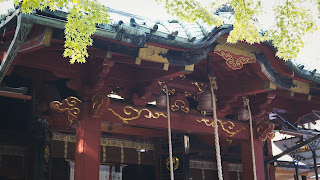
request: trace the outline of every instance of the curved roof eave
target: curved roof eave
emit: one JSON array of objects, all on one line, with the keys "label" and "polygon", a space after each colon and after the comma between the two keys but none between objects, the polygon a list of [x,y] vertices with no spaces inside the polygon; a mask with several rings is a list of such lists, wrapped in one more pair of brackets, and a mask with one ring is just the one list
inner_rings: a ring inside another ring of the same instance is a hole
[{"label": "curved roof eave", "polygon": [[[307,80],[314,82],[318,84],[320,84],[320,74],[318,73],[313,72],[308,70],[304,70],[304,69],[297,65],[291,60],[286,60],[288,61],[284,61],[284,63],[294,74],[294,75]],[[273,46],[272,42],[265,42],[265,44],[269,46],[275,50],[276,52],[277,50],[277,48]]]},{"label": "curved roof eave", "polygon": [[[190,23],[181,22],[174,20],[168,21],[164,23],[158,22],[153,22],[146,18],[108,8],[109,12],[118,18],[111,17],[111,21],[107,24],[98,25],[97,30],[94,35],[115,40],[133,45],[142,48],[145,42],[151,42],[171,47],[174,47],[188,50],[183,52],[183,51],[170,50],[165,54],[161,55],[168,58],[170,64],[177,65],[185,65],[194,64],[206,58],[207,54],[215,48],[216,43],[214,43],[221,35],[229,33],[232,29],[232,24],[230,23],[233,15],[227,16],[225,12],[222,15],[226,23],[219,27],[211,27],[211,28],[200,22]],[[48,11],[36,12],[31,15],[23,15],[23,17],[29,20],[31,19],[33,23],[56,28],[64,29],[66,21],[67,11],[61,10],[56,12]],[[289,61],[285,64],[300,77],[307,79],[319,83],[320,83],[320,78],[300,69]],[[288,88],[292,83],[286,83]],[[267,42],[268,45],[274,47]]]}]

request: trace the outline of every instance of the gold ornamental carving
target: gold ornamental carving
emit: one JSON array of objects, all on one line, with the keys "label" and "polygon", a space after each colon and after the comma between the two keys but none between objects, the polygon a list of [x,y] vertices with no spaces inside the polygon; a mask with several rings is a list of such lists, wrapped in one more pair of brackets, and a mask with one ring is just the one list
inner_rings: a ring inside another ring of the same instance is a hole
[{"label": "gold ornamental carving", "polygon": [[274,124],[270,122],[262,120],[261,120],[257,122],[255,126],[257,133],[259,137],[259,139],[263,140],[263,141],[267,139],[267,138],[272,139],[273,139],[275,135],[272,131],[274,128]]},{"label": "gold ornamental carving", "polygon": [[204,91],[205,87],[205,84],[203,83],[195,82],[191,82],[191,84],[196,86],[198,89],[200,93]]},{"label": "gold ornamental carving", "polygon": [[146,108],[138,109],[133,108],[135,107],[129,106],[125,106],[123,109],[123,113],[129,117],[124,117],[119,114],[112,109],[110,108],[107,109],[107,111],[111,111],[111,112],[125,123],[129,123],[128,121],[136,120],[137,119],[141,117],[143,111],[147,113],[142,117],[149,119],[157,119],[161,117],[167,118],[167,117],[164,113],[160,112],[153,112]]},{"label": "gold ornamental carving", "polygon": [[103,114],[104,110],[108,105],[109,107],[110,100],[108,96],[106,95],[104,95],[100,94],[102,95],[97,95],[93,97],[92,102],[92,116],[98,118]]},{"label": "gold ornamental carving", "polygon": [[[219,119],[218,120],[219,124],[220,123],[222,130],[226,132],[231,135],[228,137],[232,137],[234,136],[238,133],[243,130],[247,130],[246,129],[245,127],[241,127],[240,129],[236,129],[234,122],[230,121],[223,121]],[[201,120],[197,120],[197,122],[202,123],[203,123],[207,126],[209,127],[211,127],[209,126],[214,127],[214,121],[209,122],[211,121],[208,119],[206,119],[202,118]]]},{"label": "gold ornamental carving", "polygon": [[50,148],[48,145],[46,145],[45,150],[45,159],[46,163],[48,163],[50,159],[50,153],[51,155]]},{"label": "gold ornamental carving", "polygon": [[214,52],[224,58],[226,61],[227,66],[234,70],[237,70],[242,68],[244,64],[253,63],[257,62],[256,61],[255,59],[242,55],[235,55],[227,51],[223,50],[215,50]]},{"label": "gold ornamental carving", "polygon": [[182,100],[178,100],[180,99],[176,100],[175,99],[174,104],[171,105],[171,110],[174,111],[180,110],[184,112],[184,113],[188,113],[190,110],[186,105],[186,103]]},{"label": "gold ornamental carving", "polygon": [[[173,156],[172,158],[173,164],[173,170],[174,172],[177,168],[178,170],[179,164],[179,159],[177,157]],[[170,169],[170,158],[169,156],[166,160],[166,166],[169,171]]]},{"label": "gold ornamental carving", "polygon": [[82,101],[75,97],[68,97],[68,98],[62,101],[62,103],[61,103],[58,101],[54,101],[50,103],[50,105],[51,109],[55,110],[59,112],[67,112],[68,120],[70,122],[70,126],[74,121],[76,119],[77,119],[80,113],[80,108]]}]

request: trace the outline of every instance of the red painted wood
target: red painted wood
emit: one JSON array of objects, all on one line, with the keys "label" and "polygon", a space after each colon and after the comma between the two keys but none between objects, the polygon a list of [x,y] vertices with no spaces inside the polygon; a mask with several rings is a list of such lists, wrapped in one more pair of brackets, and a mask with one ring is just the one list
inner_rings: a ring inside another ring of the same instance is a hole
[{"label": "red painted wood", "polygon": [[89,109],[90,103],[84,103],[84,108],[82,108],[82,118],[80,118],[79,122],[76,129],[76,143],[75,166],[75,180],[99,180],[100,155],[100,149],[101,127],[101,119],[93,118],[89,117]]},{"label": "red painted wood", "polygon": [[[241,147],[242,167],[242,179],[247,180],[254,180],[253,173],[253,167],[251,151],[251,144],[249,140],[247,140],[241,142]],[[256,168],[257,180],[265,180],[264,169],[263,150],[262,141],[258,139],[254,139],[255,160],[256,164]]]},{"label": "red painted wood", "polygon": [[228,164],[230,164],[226,161],[224,161],[222,162],[223,174],[223,179],[225,180],[229,180],[230,179],[229,174]]},{"label": "red painted wood", "polygon": [[[197,122],[197,120],[201,120],[203,118],[210,120],[211,123],[213,119],[211,116],[206,116],[200,115],[200,113],[196,111],[191,111],[187,113],[179,112],[171,112],[171,127],[173,131],[177,131],[193,133],[213,135],[214,131],[212,126],[206,126],[204,122]],[[144,117],[149,113],[144,111],[142,111],[140,117],[130,121],[128,121],[128,125],[142,127],[146,127],[160,129],[167,129],[167,119],[161,116],[157,119],[149,118]],[[249,133],[248,124],[243,122],[237,121],[228,120],[228,121],[233,122],[235,126],[234,129],[228,129],[233,132],[244,127],[246,130],[242,130],[233,136],[232,136],[220,127],[222,126],[218,122],[219,128],[219,135],[222,138],[245,139],[249,139]],[[124,108],[129,104],[110,102],[109,108],[110,108],[123,117],[132,117],[137,116],[137,112],[133,112],[129,115],[124,114]],[[124,122],[120,119],[110,111],[107,110],[101,118],[103,121],[121,124]],[[166,109],[151,108],[147,108],[154,113],[159,112],[166,114]],[[136,109],[141,109],[146,107],[132,106]],[[227,123],[224,128],[228,128],[231,124]],[[223,120],[225,123],[227,120]]]}]

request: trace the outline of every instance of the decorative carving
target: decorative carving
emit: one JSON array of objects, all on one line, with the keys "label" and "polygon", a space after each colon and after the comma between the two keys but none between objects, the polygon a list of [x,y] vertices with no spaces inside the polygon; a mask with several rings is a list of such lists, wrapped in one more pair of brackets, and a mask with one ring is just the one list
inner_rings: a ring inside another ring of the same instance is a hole
[{"label": "decorative carving", "polygon": [[[178,170],[179,164],[179,159],[177,157],[173,156],[172,158],[173,164],[173,170],[174,172],[177,168]],[[166,160],[166,166],[169,171],[170,169],[170,158],[169,156]]]},{"label": "decorative carving", "polygon": [[0,156],[1,154],[5,155],[20,156],[24,156],[24,149],[25,151],[24,147],[17,146],[1,145],[0,146]]},{"label": "decorative carving", "polygon": [[258,134],[259,138],[260,139],[264,141],[265,140],[268,138],[271,139],[273,139],[275,135],[272,131],[274,128],[275,127],[273,123],[268,122],[268,121],[261,120],[257,122],[255,126],[257,134]]},{"label": "decorative carving", "polygon": [[188,108],[190,107],[186,107],[186,103],[182,100],[175,100],[173,104],[171,106],[171,110],[174,111],[180,110],[186,113],[188,113],[190,109]]},{"label": "decorative carving", "polygon": [[105,108],[109,106],[110,100],[108,96],[106,95],[97,95],[93,97],[92,102],[92,116],[98,118],[103,114]]},{"label": "decorative carving", "polygon": [[45,151],[45,159],[46,163],[48,163],[50,159],[50,153],[51,155],[50,148],[47,144],[46,146]]},{"label": "decorative carving", "polygon": [[194,160],[190,160],[189,163],[189,167],[193,169],[205,169],[216,170],[217,168],[216,169],[216,164],[213,162],[202,161]]},{"label": "decorative carving", "polygon": [[104,60],[103,64],[98,68],[96,72],[98,73],[94,76],[96,76],[94,80],[95,81],[94,84],[94,89],[97,91],[101,89],[102,87],[103,89],[104,83],[104,79],[102,78],[106,77],[106,76],[114,65],[115,63],[115,62],[110,60],[108,57],[111,52],[108,52],[107,56]]},{"label": "decorative carving", "polygon": [[[123,109],[123,113],[130,117],[124,117],[114,111],[113,109],[109,108],[108,107],[107,111],[111,111],[111,112],[125,123],[128,123],[128,121],[135,120],[141,117],[142,112],[147,112],[147,114],[143,117],[150,119],[157,119],[161,117],[167,118],[167,117],[164,113],[160,112],[153,112],[146,108],[138,109],[133,108],[135,107],[129,106],[125,106]],[[134,112],[136,114],[132,116],[131,116]]]},{"label": "decorative carving", "polygon": [[70,97],[66,99],[61,103],[58,101],[54,101],[50,103],[50,108],[57,111],[61,113],[63,112],[67,112],[68,120],[70,123],[70,127],[76,118],[77,119],[80,113],[80,106],[82,102],[82,101],[75,97]]},{"label": "decorative carving", "polygon": [[204,91],[205,87],[205,84],[204,83],[192,82],[190,83],[194,85],[195,85],[198,89],[200,93]]},{"label": "decorative carving", "polygon": [[193,95],[187,91],[184,92],[185,97],[189,97]]},{"label": "decorative carving", "polygon": [[255,121],[257,119],[259,118],[265,114],[267,113],[265,109],[267,105],[269,105],[276,96],[276,94],[272,93],[268,93],[266,99],[266,101],[261,105],[260,106],[260,112],[256,115],[252,117]]},{"label": "decorative carving", "polygon": [[[231,135],[228,137],[232,137],[238,133],[243,130],[246,130],[246,128],[244,127],[239,128],[241,129],[235,129],[235,125],[234,122],[230,121],[223,121],[219,119],[218,120],[218,121],[220,124],[223,131],[224,131]],[[201,122],[205,123],[206,126],[211,127],[209,126],[214,127],[214,121],[209,122],[211,121],[208,119],[206,119],[202,118],[201,120],[197,120],[197,122],[201,123]]]},{"label": "decorative carving", "polygon": [[[128,140],[103,137],[101,137],[101,146],[107,146],[129,148],[137,149],[138,150],[143,149],[150,150],[154,150],[154,145],[152,142],[146,141],[134,141]],[[53,132],[53,136],[52,139],[58,141],[71,142],[75,143],[76,141],[76,136],[73,134],[66,134],[58,132]]]},{"label": "decorative carving", "polygon": [[234,70],[237,70],[242,68],[244,64],[253,63],[257,62],[256,61],[255,59],[242,55],[236,55],[224,50],[215,50],[214,52],[224,58],[226,61],[227,66]]},{"label": "decorative carving", "polygon": [[233,141],[232,139],[226,139],[226,141],[227,141],[229,145],[231,145]]},{"label": "decorative carving", "polygon": [[229,112],[227,111],[231,110],[231,104],[237,101],[237,100],[239,96],[238,95],[234,95],[230,98],[232,99],[227,100],[222,104],[224,104],[223,109],[222,107],[220,111],[224,113]]},{"label": "decorative carving", "polygon": [[168,89],[168,94],[170,95],[174,95],[176,91],[175,89]]},{"label": "decorative carving", "polygon": [[[189,163],[189,167],[193,169],[204,169],[217,170],[217,167],[215,162],[207,161],[194,160],[190,160]],[[240,164],[228,164],[228,169],[229,171],[233,171],[242,172],[242,165]]]}]

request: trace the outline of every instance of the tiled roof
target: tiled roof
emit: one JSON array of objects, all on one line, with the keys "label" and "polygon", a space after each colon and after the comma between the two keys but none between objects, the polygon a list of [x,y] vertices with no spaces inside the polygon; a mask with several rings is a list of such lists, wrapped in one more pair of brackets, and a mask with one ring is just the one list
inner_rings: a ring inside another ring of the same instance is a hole
[{"label": "tiled roof", "polygon": [[[110,22],[107,24],[98,25],[98,30],[96,35],[118,40],[118,34],[123,33],[131,37],[139,37],[138,42],[142,39],[148,39],[148,41],[171,46],[187,49],[203,48],[206,43],[219,28],[212,26],[211,27],[199,20],[197,22],[193,23],[184,22],[179,20],[174,20],[156,21],[143,17],[109,8],[108,9],[110,17]],[[45,21],[51,20],[51,22],[56,21],[60,23],[60,28],[64,27],[64,21],[67,15],[68,11],[67,9],[62,9],[53,12],[51,11],[35,12],[33,16],[41,18],[44,25],[48,24]],[[288,67],[294,71],[297,75],[315,82],[320,83],[317,73],[312,74],[311,72],[299,69],[296,64],[291,63],[287,63]],[[232,27],[233,13],[231,12],[220,12],[215,13],[222,18],[225,24],[221,28]],[[15,9],[10,8],[6,11],[0,11],[1,15],[0,28],[6,23],[6,21],[15,10]],[[133,44],[137,46],[143,46],[144,42],[143,41],[137,44],[132,43],[132,38],[122,39],[122,41]]]}]

